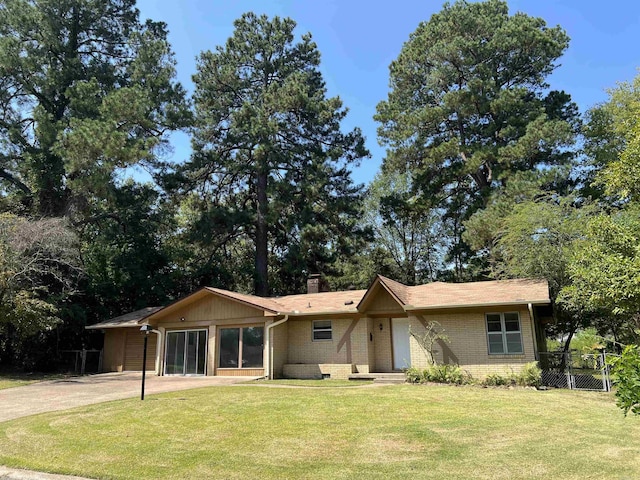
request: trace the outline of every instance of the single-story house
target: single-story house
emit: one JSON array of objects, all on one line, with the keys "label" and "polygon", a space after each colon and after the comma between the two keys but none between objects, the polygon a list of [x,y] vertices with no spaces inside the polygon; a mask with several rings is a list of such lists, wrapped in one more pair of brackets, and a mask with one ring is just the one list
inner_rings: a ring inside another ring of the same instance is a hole
[{"label": "single-story house", "polygon": [[144,334],[139,330],[143,324],[154,328],[149,338],[146,368],[160,375],[264,376],[270,378],[347,378],[351,375],[400,371],[409,366],[426,367],[427,357],[413,334],[420,334],[431,321],[438,321],[448,339],[436,345],[435,359],[440,363],[457,364],[479,379],[490,373],[518,371],[524,364],[537,360],[539,348],[544,351],[543,317],[551,304],[547,281],[525,279],[463,283],[433,283],[416,286],[408,286],[378,275],[368,289],[324,292],[319,277],[309,278],[307,294],[267,298],[214,288],[205,287],[165,307],[148,308],[87,327],[104,331],[103,371],[141,370]]}]

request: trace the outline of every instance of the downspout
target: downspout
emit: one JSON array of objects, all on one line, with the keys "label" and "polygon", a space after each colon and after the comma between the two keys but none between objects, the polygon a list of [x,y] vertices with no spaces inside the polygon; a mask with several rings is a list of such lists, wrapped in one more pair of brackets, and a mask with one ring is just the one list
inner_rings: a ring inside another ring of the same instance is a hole
[{"label": "downspout", "polygon": [[271,336],[271,330],[275,327],[280,325],[288,321],[290,315],[286,314],[283,319],[271,324],[266,327],[266,336],[268,340],[269,344],[269,362],[267,374],[268,375],[264,375],[269,379],[273,379],[273,367],[274,363],[273,358],[273,342]]},{"label": "downspout", "polygon": [[[161,345],[161,341],[163,336],[161,330],[154,328],[149,332],[157,334],[156,347],[156,355],[155,368],[155,372],[157,376],[161,376],[161,370],[162,360],[161,356],[162,352]],[[149,325],[147,322],[145,325]]]},{"label": "downspout", "polygon": [[537,340],[537,336],[535,326],[533,308],[532,303],[528,303],[528,307],[530,318],[532,335],[533,337],[535,351],[534,349],[534,356],[535,360],[539,360],[539,353]]}]

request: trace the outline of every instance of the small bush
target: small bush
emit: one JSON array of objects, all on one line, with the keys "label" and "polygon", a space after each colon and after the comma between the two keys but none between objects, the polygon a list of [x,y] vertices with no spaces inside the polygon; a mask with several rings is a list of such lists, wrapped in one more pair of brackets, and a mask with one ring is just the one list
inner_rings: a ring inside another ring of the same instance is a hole
[{"label": "small bush", "polygon": [[484,386],[502,386],[506,385],[510,383],[510,379],[506,377],[499,374],[489,374],[482,380],[481,384]]},{"label": "small bush", "polygon": [[537,362],[530,362],[524,366],[519,374],[515,375],[515,378],[517,385],[524,386],[531,386],[538,387],[541,383],[541,376],[542,372],[539,367]]},{"label": "small bush", "polygon": [[405,372],[406,381],[410,383],[423,383],[424,374],[423,370],[416,367],[411,367],[407,369],[406,368]]},{"label": "small bush", "polygon": [[541,370],[536,362],[532,362],[523,366],[522,370],[518,373],[513,372],[507,375],[493,374],[488,374],[482,382],[483,386],[535,386],[539,386],[541,383]]},{"label": "small bush", "polygon": [[424,383],[428,382],[461,385],[472,383],[473,380],[470,374],[464,371],[460,367],[453,365],[433,365],[424,369],[420,369],[416,367],[411,367],[405,371],[407,382],[412,383]]}]

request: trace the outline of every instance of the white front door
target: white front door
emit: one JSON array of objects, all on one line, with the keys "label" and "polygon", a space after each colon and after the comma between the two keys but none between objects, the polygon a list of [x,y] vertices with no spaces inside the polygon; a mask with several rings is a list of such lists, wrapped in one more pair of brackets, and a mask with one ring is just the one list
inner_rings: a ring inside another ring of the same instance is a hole
[{"label": "white front door", "polygon": [[395,318],[391,320],[392,326],[393,358],[393,366],[394,370],[400,370],[410,366],[411,362],[409,339],[409,320],[406,318]]}]

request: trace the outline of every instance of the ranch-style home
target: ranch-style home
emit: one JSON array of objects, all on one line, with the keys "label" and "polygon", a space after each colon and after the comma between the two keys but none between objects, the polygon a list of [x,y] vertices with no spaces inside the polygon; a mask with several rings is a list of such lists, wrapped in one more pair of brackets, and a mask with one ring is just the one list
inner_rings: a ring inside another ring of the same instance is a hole
[{"label": "ranch-style home", "polygon": [[160,375],[263,376],[269,378],[356,378],[360,375],[400,371],[409,366],[426,366],[428,359],[413,334],[420,334],[431,321],[438,321],[449,341],[438,341],[434,358],[440,363],[457,364],[479,379],[490,373],[518,371],[523,365],[537,359],[539,346],[544,349],[543,321],[548,314],[550,301],[547,281],[521,279],[450,284],[439,282],[416,286],[407,286],[379,275],[367,290],[321,291],[323,283],[319,276],[309,278],[307,294],[267,298],[206,287],[165,307],[147,308],[87,327],[104,331],[103,370],[113,372],[142,369],[143,341],[142,324],[154,328],[149,337],[146,369]]}]

